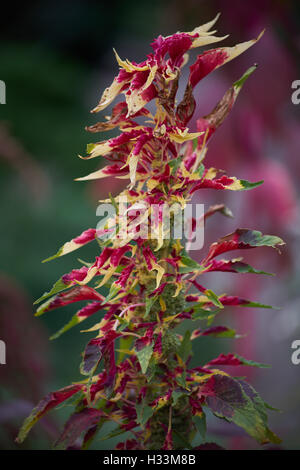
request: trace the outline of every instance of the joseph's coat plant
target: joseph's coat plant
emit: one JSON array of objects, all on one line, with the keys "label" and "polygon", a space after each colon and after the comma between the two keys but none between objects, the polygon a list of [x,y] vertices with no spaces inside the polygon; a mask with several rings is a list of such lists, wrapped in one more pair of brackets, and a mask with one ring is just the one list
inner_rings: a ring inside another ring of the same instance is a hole
[{"label": "joseph's coat plant", "polygon": [[[265,246],[276,248],[284,243],[280,238],[242,227],[207,247],[201,262],[197,262],[191,257],[182,240],[172,237],[172,224],[167,234],[161,211],[153,209],[176,203],[182,212],[195,194],[207,189],[240,191],[252,189],[263,182],[253,183],[226,175],[224,171],[206,167],[204,161],[210,139],[230,111],[243,85],[256,67],[251,67],[232,86],[209,114],[197,120],[198,132],[189,132],[189,123],[195,111],[194,89],[202,79],[255,44],[260,37],[234,46],[208,49],[201,53],[190,67],[185,92],[181,101],[176,97],[182,69],[189,59],[188,51],[217,43],[227,37],[216,37],[211,29],[216,19],[187,33],[177,33],[167,37],[159,36],[151,45],[153,50],[142,63],[123,60],[115,53],[120,72],[103,94],[93,113],[104,110],[121,94],[124,98],[113,106],[110,117],[87,128],[92,134],[119,128],[119,136],[88,145],[86,159],[105,157],[110,164],[78,180],[91,180],[113,176],[128,179],[128,187],[115,198],[110,195],[104,203],[111,203],[116,210],[116,217],[105,220],[101,227],[86,230],[79,236],[64,244],[57,254],[47,260],[65,255],[91,242],[95,242],[95,259],[82,264],[63,276],[39,299],[38,316],[63,306],[81,301],[87,301],[53,337],[57,337],[91,317],[95,320],[94,326],[86,330],[95,336],[87,342],[80,367],[82,379],[48,395],[41,400],[23,424],[17,440],[22,442],[34,424],[49,411],[63,403],[72,404],[73,411],[53,447],[69,449],[75,445],[87,449],[94,440],[121,436],[117,449],[202,449],[206,447],[206,414],[209,409],[216,417],[237,424],[261,444],[281,442],[267,425],[267,412],[269,407],[245,379],[227,374],[226,367],[243,365],[258,367],[263,365],[232,353],[221,354],[206,363],[199,356],[197,366],[191,366],[192,345],[203,337],[237,337],[233,329],[212,323],[229,307],[240,309],[247,307],[270,308],[266,305],[234,295],[220,294],[201,282],[202,274],[210,272],[268,274],[252,267],[240,257],[230,257],[231,252]],[[125,197],[128,202],[126,236],[120,236],[119,204]],[[204,223],[215,213],[231,214],[224,205],[220,204],[208,208],[200,222]],[[143,238],[139,230],[141,220],[139,210],[146,203],[148,208],[142,211],[142,222],[152,227],[155,236]],[[105,423],[114,423],[114,430],[105,434]],[[191,231],[197,230],[199,220],[191,219]],[[150,112],[146,105],[151,101],[155,104],[155,112]]]}]

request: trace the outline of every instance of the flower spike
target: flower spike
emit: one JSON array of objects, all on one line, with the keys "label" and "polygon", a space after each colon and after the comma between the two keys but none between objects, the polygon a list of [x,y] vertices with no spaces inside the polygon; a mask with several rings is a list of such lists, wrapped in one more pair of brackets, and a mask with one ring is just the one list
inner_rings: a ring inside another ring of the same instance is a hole
[{"label": "flower spike", "polygon": [[[54,340],[89,318],[95,322],[82,331],[93,335],[87,342],[79,368],[84,380],[47,395],[24,422],[16,441],[22,442],[34,424],[49,411],[72,398],[74,409],[55,444],[56,449],[69,449],[76,443],[86,450],[94,439],[103,440],[129,433],[131,437],[117,443],[116,450],[172,450],[193,449],[194,438],[205,441],[207,408],[216,416],[239,426],[260,444],[281,442],[269,428],[267,421],[267,406],[252,386],[238,377],[231,377],[226,366],[266,367],[262,364],[232,353],[223,354],[193,367],[191,361],[194,343],[201,345],[203,338],[240,338],[235,329],[211,323],[229,309],[241,311],[242,307],[264,309],[272,307],[231,293],[221,293],[207,285],[210,272],[254,274],[268,274],[244,262],[241,257],[223,259],[219,256],[238,250],[251,250],[260,247],[281,247],[284,243],[280,238],[245,228],[240,228],[209,246],[201,262],[196,262],[189,254],[194,236],[207,223],[207,219],[217,213],[232,217],[231,211],[223,204],[214,205],[200,215],[189,217],[186,249],[181,235],[175,234],[182,226],[182,218],[194,193],[204,190],[250,190],[261,184],[226,175],[224,171],[205,166],[205,158],[211,138],[229,114],[246,80],[254,71],[256,66],[249,68],[243,76],[232,85],[212,111],[204,117],[197,116],[197,131],[192,133],[188,125],[196,109],[194,89],[202,79],[255,44],[261,37],[230,47],[219,47],[202,52],[190,68],[188,82],[182,101],[176,102],[180,74],[187,61],[189,50],[222,41],[228,36],[218,37],[212,29],[219,15],[213,20],[188,32],[179,32],[166,37],[160,36],[152,42],[152,52],[140,63],[123,59],[114,51],[119,70],[111,85],[105,89],[93,113],[105,110],[121,93],[125,97],[113,106],[109,117],[86,128],[92,134],[119,129],[117,136],[89,144],[83,160],[99,157],[109,162],[77,181],[100,179],[110,176],[128,179],[128,187],[113,199],[111,195],[104,203],[111,203],[115,214],[103,223],[100,229],[87,229],[79,236],[64,244],[56,254],[45,261],[65,255],[95,240],[95,258],[65,274],[38,301],[37,316],[64,306],[75,304],[72,318],[50,338]],[[202,443],[194,449],[221,449],[217,443]],[[115,423],[115,428],[106,435],[101,430],[103,423]],[[146,105],[155,99],[156,112],[150,113]],[[201,277],[205,272],[207,280],[202,283]]]}]

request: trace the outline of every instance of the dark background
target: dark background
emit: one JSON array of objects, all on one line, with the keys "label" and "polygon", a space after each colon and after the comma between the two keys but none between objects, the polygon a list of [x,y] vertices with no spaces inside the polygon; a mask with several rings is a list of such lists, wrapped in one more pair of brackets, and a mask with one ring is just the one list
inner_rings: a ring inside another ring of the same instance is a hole
[{"label": "dark background", "polygon": [[[197,117],[207,113],[235,80],[254,62],[258,62],[258,69],[245,86],[231,115],[211,143],[207,158],[209,164],[227,170],[229,174],[254,181],[265,179],[265,184],[254,192],[205,195],[205,204],[226,201],[235,214],[235,220],[224,220],[219,214],[207,228],[206,241],[212,241],[242,226],[281,236],[288,242],[281,255],[262,248],[248,259],[257,268],[276,272],[277,278],[258,279],[251,275],[215,276],[216,291],[243,295],[247,298],[280,306],[280,311],[246,310],[226,314],[225,320],[248,337],[233,341],[198,341],[194,360],[197,364],[223,351],[234,350],[248,358],[271,364],[272,369],[233,372],[247,375],[269,403],[283,411],[271,416],[272,427],[283,439],[282,449],[299,448],[300,415],[299,406],[300,367],[291,363],[291,342],[300,338],[299,249],[300,106],[291,103],[292,82],[300,78],[300,5],[297,1],[255,0],[114,1],[74,1],[7,2],[0,18],[0,79],[6,82],[6,105],[0,105],[0,201],[1,206],[0,305],[0,337],[7,345],[7,365],[0,365],[0,449],[17,449],[14,440],[18,427],[36,402],[46,393],[80,379],[79,369],[80,354],[89,337],[77,328],[50,344],[47,338],[68,320],[73,310],[68,308],[34,319],[32,303],[64,273],[77,266],[77,253],[43,265],[40,261],[54,253],[61,244],[97,223],[95,212],[98,200],[120,190],[119,183],[104,179],[99,183],[80,183],[73,180],[94,170],[98,162],[83,162],[76,154],[84,154],[86,143],[104,138],[87,134],[83,127],[96,121],[89,111],[98,101],[103,89],[110,84],[118,69],[112,50],[114,46],[122,58],[141,61],[150,50],[151,40],[160,34],[167,36],[177,31],[189,31],[211,19],[220,11],[221,15],[217,25],[219,35],[231,34],[223,45],[230,45],[252,39],[265,27],[267,32],[256,46],[206,79],[197,88]],[[48,448],[69,410],[67,406],[40,423],[22,447],[30,449]],[[235,428],[211,419],[209,438],[229,448],[257,448],[256,444]],[[95,246],[83,248],[78,256],[84,259],[93,258]],[[108,448],[116,443],[112,441],[95,443],[97,448]],[[202,254],[191,253],[196,258]]]}]

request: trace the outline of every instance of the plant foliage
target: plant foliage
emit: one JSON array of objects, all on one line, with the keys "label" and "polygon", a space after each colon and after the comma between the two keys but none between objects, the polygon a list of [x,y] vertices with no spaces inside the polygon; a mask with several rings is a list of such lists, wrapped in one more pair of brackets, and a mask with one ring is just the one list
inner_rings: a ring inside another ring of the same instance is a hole
[{"label": "plant foliage", "polygon": [[[54,339],[93,315],[96,324],[88,330],[95,332],[95,337],[89,341],[83,353],[80,370],[84,380],[47,395],[26,420],[17,439],[22,442],[33,425],[46,413],[75,395],[74,410],[55,444],[56,448],[69,448],[81,437],[82,448],[87,448],[95,437],[105,439],[130,431],[133,437],[117,445],[117,449],[190,449],[197,432],[205,444],[206,423],[205,414],[209,408],[215,416],[237,424],[261,444],[280,441],[267,425],[267,406],[254,389],[244,381],[223,371],[224,366],[265,366],[234,354],[222,354],[205,364],[191,368],[192,345],[200,336],[235,337],[237,332],[225,326],[212,326],[215,315],[221,315],[226,307],[270,307],[236,296],[217,293],[199,283],[202,273],[217,272],[269,274],[247,265],[241,258],[223,259],[230,252],[264,246],[276,248],[284,243],[280,238],[249,229],[239,229],[212,244],[200,263],[192,259],[179,239],[166,236],[164,223],[160,213],[154,213],[153,207],[178,203],[183,211],[195,192],[206,188],[237,191],[252,189],[263,182],[251,183],[204,166],[204,159],[210,139],[230,111],[244,83],[256,68],[252,66],[227,92],[211,113],[197,120],[198,131],[191,133],[188,124],[195,111],[194,89],[203,78],[242,53],[257,42],[258,38],[230,47],[213,48],[202,52],[191,66],[183,99],[177,104],[176,97],[181,70],[188,60],[188,51],[221,41],[211,30],[216,19],[187,33],[177,33],[167,37],[159,36],[152,44],[153,52],[141,63],[123,60],[115,53],[120,69],[112,84],[104,91],[99,103],[91,112],[101,112],[123,93],[125,99],[114,106],[110,117],[86,129],[94,133],[119,128],[121,133],[116,137],[88,145],[86,159],[105,157],[110,164],[78,180],[90,180],[113,176],[130,180],[127,187],[118,197],[106,199],[116,207],[125,196],[129,202],[127,236],[118,237],[120,227],[117,218],[105,220],[100,229],[89,229],[62,246],[57,253],[46,261],[67,254],[91,242],[95,241],[96,255],[94,260],[65,274],[38,301],[37,316],[57,308],[81,301],[88,301],[53,337]],[[143,222],[154,224],[155,237],[143,239],[137,230],[142,221],[132,209],[140,209]],[[204,216],[204,221],[217,211],[230,216],[231,212],[223,205],[211,206]],[[181,336],[177,328],[187,320],[195,322],[195,328]],[[100,431],[105,422],[115,422],[115,429],[106,436]],[[153,115],[145,106],[155,100],[156,111]],[[105,296],[98,290],[103,288],[107,290]]]}]

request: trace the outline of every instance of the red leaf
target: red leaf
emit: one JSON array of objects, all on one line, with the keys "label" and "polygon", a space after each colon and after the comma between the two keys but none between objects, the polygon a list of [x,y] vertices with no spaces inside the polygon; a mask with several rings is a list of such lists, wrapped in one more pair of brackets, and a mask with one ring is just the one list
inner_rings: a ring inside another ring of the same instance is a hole
[{"label": "red leaf", "polygon": [[239,359],[232,353],[225,354],[221,353],[218,357],[208,362],[210,363],[206,364],[209,366],[216,365],[221,365],[236,366],[241,365],[244,363]]},{"label": "red leaf", "polygon": [[74,384],[59,390],[55,392],[50,393],[43,398],[33,410],[29,417],[25,420],[16,440],[19,443],[23,442],[33,425],[43,416],[49,411],[68,399],[83,388],[84,386],[80,384]]},{"label": "red leaf", "polygon": [[202,262],[202,264],[208,265],[211,260],[217,256],[223,253],[239,249],[249,249],[260,246],[271,246],[275,248],[279,245],[283,245],[285,243],[278,237],[267,235],[262,235],[262,232],[246,229],[237,229],[236,231],[222,238],[218,241],[212,244],[210,248],[207,256]]},{"label": "red leaf", "polygon": [[214,49],[207,51],[202,54],[198,56],[196,62],[190,67],[190,71],[189,82],[193,88],[197,85],[197,83],[214,70],[225,62],[228,57],[228,53],[220,48],[218,49]]},{"label": "red leaf", "polygon": [[87,375],[93,372],[105,354],[108,353],[109,358],[111,359],[111,348],[115,339],[121,335],[121,334],[113,330],[106,332],[105,336],[99,338],[95,338],[90,341],[85,348],[83,360],[80,368],[82,374]]},{"label": "red leaf", "polygon": [[73,445],[80,436],[82,432],[87,431],[94,428],[98,423],[101,417],[105,416],[103,412],[100,410],[92,408],[85,408],[79,412],[73,414],[69,419],[65,425],[62,433],[56,442],[54,446],[57,449],[65,449]]},{"label": "red leaf", "polygon": [[71,304],[77,302],[85,300],[94,300],[103,301],[105,298],[94,289],[90,287],[86,286],[77,286],[69,290],[60,293],[48,301],[41,305],[39,309],[37,310],[37,314],[40,315],[51,310]]},{"label": "red leaf", "polygon": [[199,387],[199,394],[206,396],[206,402],[210,409],[215,413],[217,413],[227,418],[233,418],[236,409],[246,406],[247,401],[243,395],[242,390],[238,383],[230,377],[222,375],[216,374],[207,380],[205,384]]}]

